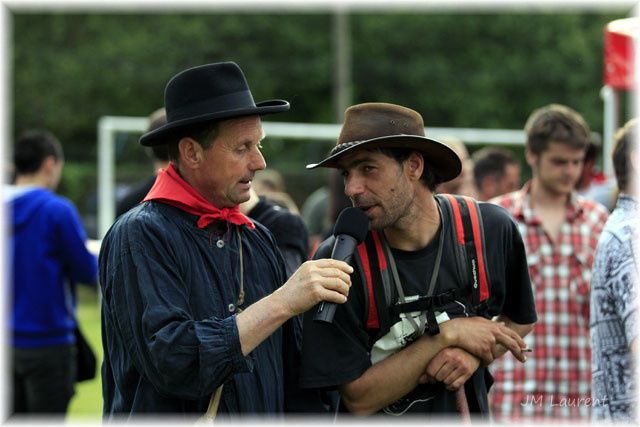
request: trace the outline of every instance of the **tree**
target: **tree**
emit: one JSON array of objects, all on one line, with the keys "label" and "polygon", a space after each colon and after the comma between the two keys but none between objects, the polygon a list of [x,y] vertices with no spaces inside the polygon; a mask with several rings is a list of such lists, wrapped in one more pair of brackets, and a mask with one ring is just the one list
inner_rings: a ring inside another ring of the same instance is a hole
[{"label": "tree", "polygon": [[[94,13],[15,13],[13,17],[13,121],[15,134],[28,127],[50,128],[63,142],[68,161],[61,189],[79,204],[95,189],[95,169],[89,165],[72,170],[74,162],[96,165],[96,130],[98,118],[105,115],[145,116],[163,104],[163,88],[172,75],[191,66],[226,60],[237,61],[245,72],[256,100],[283,98],[292,102],[291,112],[270,116],[269,120],[324,123],[333,121],[332,82],[333,62],[330,13],[253,13],[206,11],[199,13],[108,14]],[[604,24],[627,15],[627,10],[611,8],[611,13],[572,11],[557,13],[430,13],[426,10],[350,14],[354,102],[383,101],[406,105],[422,112],[427,126],[450,127],[521,128],[532,109],[554,102],[566,104],[582,113],[596,132],[602,128],[602,104],[598,94],[602,83],[602,41]],[[302,165],[318,159],[330,144],[319,145],[306,141],[294,142],[271,141],[265,148],[268,162],[291,179],[289,188],[298,203],[326,178],[323,173],[305,172]],[[128,180],[147,173],[144,155],[125,156],[133,160]],[[118,151],[126,152],[136,145],[137,136],[122,137]]]}]

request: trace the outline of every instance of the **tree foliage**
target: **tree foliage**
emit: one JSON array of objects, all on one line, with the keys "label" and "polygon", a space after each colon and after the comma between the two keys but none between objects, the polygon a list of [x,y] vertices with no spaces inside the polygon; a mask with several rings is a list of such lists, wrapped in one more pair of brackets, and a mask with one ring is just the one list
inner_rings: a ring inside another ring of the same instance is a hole
[{"label": "tree foliage", "polygon": [[620,16],[583,14],[493,14],[471,15],[366,15],[354,19],[354,73],[356,77],[356,100],[373,99],[386,100],[410,106],[422,112],[426,122],[434,126],[495,128],[521,128],[529,113],[536,108],[552,102],[564,103],[580,111],[597,131],[602,127],[602,106],[599,96],[602,79],[602,34],[605,23]]},{"label": "tree foliage", "polygon": [[[163,104],[163,88],[170,77],[179,71],[198,64],[229,60],[237,61],[245,72],[256,100],[283,98],[293,103],[290,113],[270,116],[269,120],[325,123],[334,121],[333,86],[334,55],[332,41],[333,16],[330,12],[302,13],[252,13],[204,11],[200,13],[14,13],[13,18],[13,124],[15,133],[30,127],[50,128],[63,142],[68,161],[96,163],[97,121],[103,115],[145,116]],[[602,84],[603,28],[608,21],[624,17],[629,11],[613,8],[610,13],[587,11],[569,11],[558,13],[436,13],[423,10],[412,12],[354,12],[349,15],[352,58],[353,102],[384,101],[407,105],[423,113],[427,126],[450,127],[521,128],[529,113],[537,107],[553,102],[568,104],[583,114],[596,132],[602,129],[602,103],[598,95]],[[324,176],[303,171],[302,164],[317,160],[318,149],[299,144],[277,143],[267,151],[267,160],[287,175],[295,176],[291,191],[304,197]],[[84,186],[95,186],[95,178],[84,180]],[[316,180],[296,179],[306,174]],[[62,187],[77,189],[77,182]],[[135,138],[128,138],[126,144],[135,144]]]}]

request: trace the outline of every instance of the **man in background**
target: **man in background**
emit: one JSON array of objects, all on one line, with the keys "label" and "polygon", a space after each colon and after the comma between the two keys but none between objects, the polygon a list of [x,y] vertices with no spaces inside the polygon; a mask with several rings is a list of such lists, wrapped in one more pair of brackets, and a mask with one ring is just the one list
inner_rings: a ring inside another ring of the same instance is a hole
[{"label": "man in background", "polygon": [[593,414],[594,422],[610,422],[637,423],[637,409],[636,361],[638,356],[638,336],[637,305],[640,256],[638,221],[640,211],[637,191],[638,169],[640,162],[637,145],[638,123],[637,119],[629,122],[616,133],[612,159],[620,195],[615,209],[609,218],[600,237],[595,256],[591,298],[592,377]]},{"label": "man in background", "polygon": [[436,188],[436,193],[455,194],[463,195],[476,198],[476,189],[473,180],[473,160],[470,158],[469,153],[463,141],[455,137],[445,137],[440,140],[456,153],[462,163],[462,170],[458,176],[449,181],[440,183]]},{"label": "man in background", "polygon": [[308,259],[308,234],[307,229],[301,217],[285,208],[273,202],[266,196],[259,196],[255,190],[251,188],[249,200],[240,204],[240,208],[241,212],[265,226],[273,235],[277,245],[285,261],[286,275],[288,278],[302,263]]},{"label": "man in background", "polygon": [[344,181],[343,177],[338,170],[333,169],[328,172],[327,183],[314,191],[307,198],[302,207],[302,217],[309,231],[309,254],[312,255],[322,241],[333,233],[333,229],[338,216],[343,209],[353,206],[350,200],[344,193]]},{"label": "man in background", "polygon": [[[116,211],[116,216],[119,216],[141,202],[152,187],[156,179],[157,170],[166,168],[169,163],[169,155],[166,145],[151,146],[145,150],[149,154],[153,161],[154,174],[134,184],[124,196],[117,204]],[[164,107],[153,112],[149,117],[149,124],[147,128],[147,132],[152,131],[166,124],[166,115]]]},{"label": "man in background", "polygon": [[599,202],[611,212],[615,206],[618,193],[618,189],[614,180],[604,175],[597,167],[598,154],[602,148],[598,136],[592,135],[589,146],[586,152],[584,162],[583,171],[576,187],[577,192],[585,198]]},{"label": "man in background", "polygon": [[588,125],[576,111],[563,105],[553,104],[533,111],[526,124],[526,159],[532,171],[532,179],[520,190],[491,200],[509,211],[517,223],[524,240],[539,320],[526,340],[533,352],[524,366],[516,363],[509,355],[492,365],[495,382],[491,394],[493,416],[498,421],[512,420],[543,421],[588,421],[591,407],[583,402],[591,396],[591,353],[589,333],[589,301],[591,272],[597,240],[606,220],[608,213],[603,206],[577,195],[574,190],[581,173],[590,133]]},{"label": "man in background", "polygon": [[75,313],[76,306],[75,287],[77,283],[96,284],[97,260],[86,248],[86,235],[76,208],[69,200],[54,194],[60,180],[64,162],[62,147],[54,135],[45,131],[28,131],[19,137],[14,147],[15,185],[6,186],[5,199],[11,212],[12,290],[13,294],[10,324],[12,335],[12,363],[13,413],[65,414],[74,391],[76,376],[76,345],[75,331],[77,324]]},{"label": "man in background", "polygon": [[486,201],[494,197],[515,191],[520,187],[520,166],[511,151],[497,147],[486,147],[477,151],[472,155],[473,167],[473,175],[474,181],[477,191],[477,199],[481,201]]},{"label": "man in background", "polygon": [[253,188],[258,196],[264,197],[276,205],[286,209],[293,214],[300,215],[299,208],[293,199],[287,191],[285,181],[281,173],[274,169],[265,169],[257,172],[253,181]]}]

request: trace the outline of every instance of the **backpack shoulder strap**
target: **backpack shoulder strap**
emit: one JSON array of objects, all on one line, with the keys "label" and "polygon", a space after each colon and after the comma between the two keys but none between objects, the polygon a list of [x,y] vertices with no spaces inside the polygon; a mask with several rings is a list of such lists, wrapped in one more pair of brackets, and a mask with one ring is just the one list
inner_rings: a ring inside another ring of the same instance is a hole
[{"label": "backpack shoulder strap", "polygon": [[361,273],[361,280],[363,284],[365,298],[364,323],[369,330],[373,330],[380,329],[380,325],[384,319],[388,315],[386,311],[378,311],[376,300],[382,298],[385,300],[385,307],[391,306],[393,293],[388,261],[385,255],[379,231],[371,231],[367,236],[364,242],[358,245],[354,255],[357,266]]},{"label": "backpack shoulder strap", "polygon": [[469,197],[445,194],[435,196],[443,202],[443,216],[445,209],[450,220],[454,227],[456,240],[456,262],[462,274],[463,283],[472,283],[472,303],[475,307],[487,300],[490,294],[488,272],[486,266],[486,255],[484,231],[481,214],[477,201]]},{"label": "backpack shoulder strap", "polygon": [[[453,224],[457,244],[454,247],[457,270],[460,274],[461,283],[472,283],[472,303],[474,308],[487,300],[490,294],[489,283],[489,276],[486,266],[485,238],[481,214],[477,201],[469,197],[444,194],[435,195],[439,201],[443,213],[448,219],[448,223]],[[382,246],[379,231],[371,231],[363,243],[357,246],[354,256],[363,283],[365,300],[364,323],[369,330],[376,330],[380,328],[380,315],[385,313],[379,313],[376,304],[375,283],[381,283],[385,300],[386,307],[390,307],[392,294],[389,264]]]},{"label": "backpack shoulder strap", "polygon": [[469,283],[470,279],[466,249],[464,243],[464,230],[462,222],[462,216],[454,214],[454,206],[457,206],[457,200],[450,195],[446,194],[437,194],[435,196],[440,205],[441,210],[443,217],[443,221],[451,226],[455,240],[453,247],[455,262],[456,266],[455,270],[458,276],[459,283]]},{"label": "backpack shoulder strap", "polygon": [[380,324],[377,312],[376,303],[373,287],[373,281],[371,265],[366,246],[364,241],[358,245],[354,254],[355,263],[357,268],[360,273],[361,283],[363,284],[364,302],[364,323],[367,329],[379,329]]}]

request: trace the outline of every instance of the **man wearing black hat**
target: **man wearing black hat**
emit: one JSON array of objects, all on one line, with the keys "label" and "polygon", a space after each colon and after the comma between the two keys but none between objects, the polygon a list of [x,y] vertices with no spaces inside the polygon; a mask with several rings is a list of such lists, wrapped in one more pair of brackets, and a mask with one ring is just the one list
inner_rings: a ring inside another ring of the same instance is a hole
[{"label": "man wearing black hat", "polygon": [[285,410],[285,383],[293,383],[283,348],[294,349],[297,332],[291,319],[321,301],[346,302],[352,268],[345,263],[328,259],[306,262],[285,282],[285,266],[271,233],[242,214],[237,206],[248,199],[254,173],[266,166],[259,147],[264,136],[259,116],[288,110],[290,104],[279,99],[255,104],[240,67],[230,62],[193,67],[174,76],[165,89],[166,124],[142,136],[140,142],[147,147],[166,143],[172,163],[160,173],[143,202],[120,217],[106,235],[102,245],[99,266],[103,300],[102,315],[104,362],[102,367],[104,414],[108,419],[127,418],[142,413],[180,413],[186,419],[204,415],[267,414]]},{"label": "man wearing black hat", "polygon": [[[430,414],[435,417],[463,411],[488,415],[487,391],[491,380],[485,366],[508,350],[521,362],[526,361],[523,336],[530,332],[536,317],[523,243],[515,224],[504,210],[494,205],[434,194],[436,184],[455,178],[460,173],[461,163],[457,155],[445,145],[425,137],[422,117],[415,111],[398,105],[379,103],[365,103],[348,108],[337,144],[324,161],[306,167],[333,167],[343,172],[346,194],[368,216],[370,230],[365,242],[358,246],[351,262],[357,272],[352,275],[353,285],[346,304],[338,306],[332,324],[313,321],[314,309],[304,314],[301,384],[305,388],[338,389],[341,395],[341,410],[357,414],[383,413],[398,416],[406,414]],[[467,258],[470,264],[458,263],[460,250],[465,254],[465,246],[460,246],[458,220],[472,225],[477,258]],[[314,258],[326,257],[335,241],[330,237],[319,248]],[[466,206],[480,215],[465,217],[460,213]],[[485,280],[476,281],[482,269]],[[488,320],[496,316],[504,324]],[[482,225],[487,236],[477,232]]]}]

